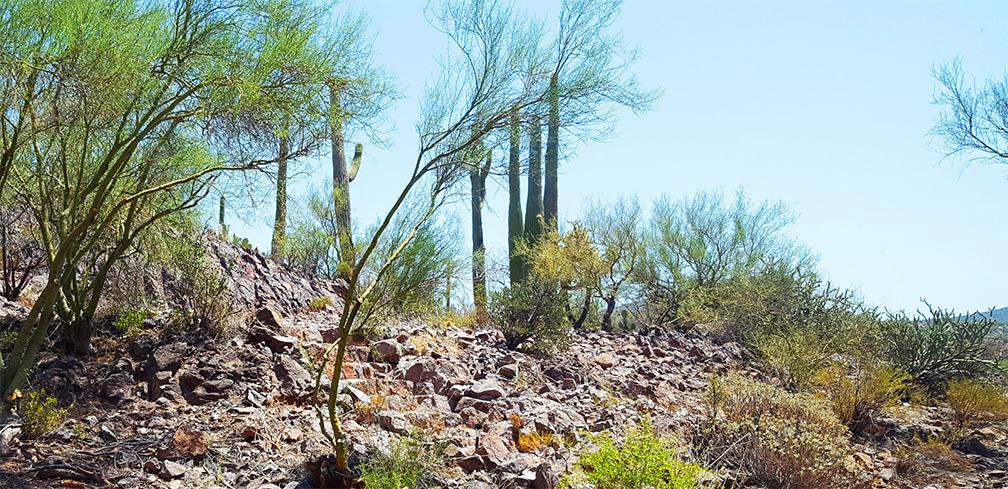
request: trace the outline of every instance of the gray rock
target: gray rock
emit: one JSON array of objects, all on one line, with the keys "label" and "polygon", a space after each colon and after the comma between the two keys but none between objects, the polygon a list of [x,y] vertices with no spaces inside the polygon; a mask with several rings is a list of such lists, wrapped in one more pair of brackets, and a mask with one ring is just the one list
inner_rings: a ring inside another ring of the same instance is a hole
[{"label": "gray rock", "polygon": [[279,360],[274,366],[273,370],[280,383],[280,395],[287,398],[303,402],[311,398],[313,392],[314,382],[309,372],[296,361],[290,357],[283,354],[279,356]]},{"label": "gray rock", "polygon": [[113,374],[106,379],[102,384],[101,391],[102,396],[114,402],[118,402],[132,398],[133,378],[131,373],[122,372]]},{"label": "gray rock", "polygon": [[167,371],[173,374],[178,371],[184,361],[187,357],[189,348],[185,342],[177,342],[161,346],[153,350],[148,358],[145,370],[148,380],[159,372]]},{"label": "gray rock", "polygon": [[467,396],[483,400],[491,400],[506,396],[508,392],[506,388],[495,381],[488,379],[484,379],[473,384],[468,390],[466,394]]},{"label": "gray rock", "polygon": [[385,410],[379,412],[377,416],[381,427],[393,433],[400,434],[404,434],[408,432],[410,424],[402,413],[395,411]]},{"label": "gray rock", "polygon": [[182,477],[187,471],[187,469],[184,465],[168,460],[163,463],[163,470],[157,475],[165,480],[169,480]]},{"label": "gray rock", "polygon": [[553,489],[559,485],[559,477],[552,469],[549,463],[544,462],[535,467],[535,478],[532,487],[536,489]]}]

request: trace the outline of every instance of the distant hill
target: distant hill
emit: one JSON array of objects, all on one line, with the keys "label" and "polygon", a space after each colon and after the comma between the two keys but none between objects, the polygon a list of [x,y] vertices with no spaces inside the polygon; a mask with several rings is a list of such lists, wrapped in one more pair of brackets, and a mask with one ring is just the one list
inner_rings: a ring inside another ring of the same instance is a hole
[{"label": "distant hill", "polygon": [[1001,323],[1008,323],[1008,307],[1003,307],[992,311],[993,318],[996,322]]}]

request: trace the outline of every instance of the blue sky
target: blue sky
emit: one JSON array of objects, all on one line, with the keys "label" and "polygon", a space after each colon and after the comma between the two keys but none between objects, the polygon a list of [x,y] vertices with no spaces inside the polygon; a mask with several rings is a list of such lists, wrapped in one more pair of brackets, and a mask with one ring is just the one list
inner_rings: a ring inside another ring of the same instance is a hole
[{"label": "blue sky", "polygon": [[[972,165],[964,171],[960,162],[942,159],[941,146],[927,135],[942,110],[931,103],[937,86],[930,69],[960,57],[968,80],[1003,79],[1008,68],[1008,2],[844,1],[744,2],[628,0],[614,26],[629,44],[641,47],[641,58],[632,68],[644,88],[662,87],[665,93],[654,111],[638,116],[617,110],[619,134],[606,143],[582,142],[560,168],[560,215],[572,220],[581,212],[586,196],[613,199],[619,195],[636,195],[645,206],[664,193],[676,199],[702,189],[721,189],[728,195],[742,185],[753,200],[780,200],[790,205],[800,218],[787,232],[819,254],[821,270],[834,285],[858,289],[869,303],[894,310],[924,307],[918,300],[958,310],[1008,306],[1008,165]],[[365,225],[390,206],[415,158],[419,97],[425,81],[438,73],[437,57],[447,49],[447,40],[425,21],[421,1],[356,1],[339,3],[336,10],[363,10],[371,16],[378,62],[395,75],[404,96],[389,114],[396,125],[389,150],[368,146],[362,168],[351,188],[354,217]],[[489,212],[483,213],[488,246],[501,250],[506,245],[507,192],[497,183],[488,183]],[[548,20],[554,32],[559,1],[519,2],[518,6]],[[269,249],[269,221],[252,228],[237,228],[262,249]],[[463,249],[470,249],[468,208],[456,207],[465,234]],[[317,186],[330,174],[326,158],[310,180]]]}]

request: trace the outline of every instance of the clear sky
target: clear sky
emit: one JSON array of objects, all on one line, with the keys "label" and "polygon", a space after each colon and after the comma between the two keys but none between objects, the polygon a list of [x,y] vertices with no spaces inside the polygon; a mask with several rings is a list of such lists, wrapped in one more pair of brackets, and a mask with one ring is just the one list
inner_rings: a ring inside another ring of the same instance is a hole
[{"label": "clear sky", "polygon": [[[631,68],[644,88],[662,87],[665,93],[654,111],[639,116],[619,111],[618,135],[606,143],[588,142],[578,145],[575,154],[561,164],[559,185],[561,218],[573,219],[581,212],[585,198],[636,195],[645,207],[664,193],[676,199],[702,189],[721,189],[729,195],[742,185],[753,200],[782,200],[801,216],[787,232],[819,254],[821,271],[837,286],[857,288],[869,303],[893,310],[923,307],[919,300],[960,311],[1008,306],[1008,165],[970,165],[942,159],[941,146],[927,135],[942,110],[931,103],[937,86],[930,70],[959,57],[968,80],[1003,79],[1008,68],[1008,2],[846,1],[626,1],[615,25],[628,44],[641,47],[641,60]],[[339,3],[337,11],[363,10],[371,16],[378,62],[394,74],[404,95],[389,115],[396,125],[389,150],[368,146],[362,167],[351,188],[354,217],[366,226],[393,203],[416,156],[419,97],[425,81],[438,73],[437,59],[449,42],[425,21],[422,1],[353,1]],[[502,251],[506,244],[507,191],[498,183],[489,183],[484,225],[488,247]],[[517,4],[541,17],[555,33],[558,0]],[[269,249],[270,221],[239,230],[262,249]],[[460,204],[456,210],[465,233],[463,249],[470,249],[468,208]],[[310,180],[317,187],[331,172],[326,156]]]}]

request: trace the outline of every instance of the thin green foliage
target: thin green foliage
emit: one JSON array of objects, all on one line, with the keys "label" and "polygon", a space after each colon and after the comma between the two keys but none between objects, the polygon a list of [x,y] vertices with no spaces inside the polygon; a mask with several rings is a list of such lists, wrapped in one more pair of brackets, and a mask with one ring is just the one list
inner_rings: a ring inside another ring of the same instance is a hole
[{"label": "thin green foliage", "polygon": [[852,433],[859,434],[873,423],[875,417],[881,413],[882,409],[892,405],[899,401],[906,389],[910,387],[912,379],[906,372],[876,361],[849,365],[842,362],[835,362],[816,373],[815,384],[819,392],[823,393],[830,402],[833,411],[841,422],[848,426]]},{"label": "thin green foliage", "polygon": [[23,424],[23,431],[28,439],[32,439],[50,432],[58,428],[65,418],[67,409],[56,409],[57,400],[47,395],[44,388],[27,394],[20,403],[19,413]]},{"label": "thin green foliage", "polygon": [[1008,399],[1005,388],[984,380],[972,379],[960,379],[949,382],[946,391],[947,401],[953,413],[954,431],[954,437],[961,437],[971,425],[981,420],[1002,420],[1008,418]]},{"label": "thin green foliage", "polygon": [[424,476],[441,467],[444,462],[445,442],[428,439],[419,432],[413,432],[409,436],[399,439],[388,454],[379,453],[357,468],[367,489],[400,489],[405,488],[420,489],[437,487],[424,479]]},{"label": "thin green foliage", "polygon": [[608,432],[590,436],[584,452],[579,455],[576,465],[577,471],[563,480],[562,487],[576,487],[578,479],[586,479],[598,489],[635,489],[649,487],[655,489],[683,489],[696,487],[700,479],[706,472],[704,468],[696,464],[681,461],[681,454],[673,441],[660,438],[656,435],[650,418],[646,418],[630,429],[622,441],[616,442]]}]

